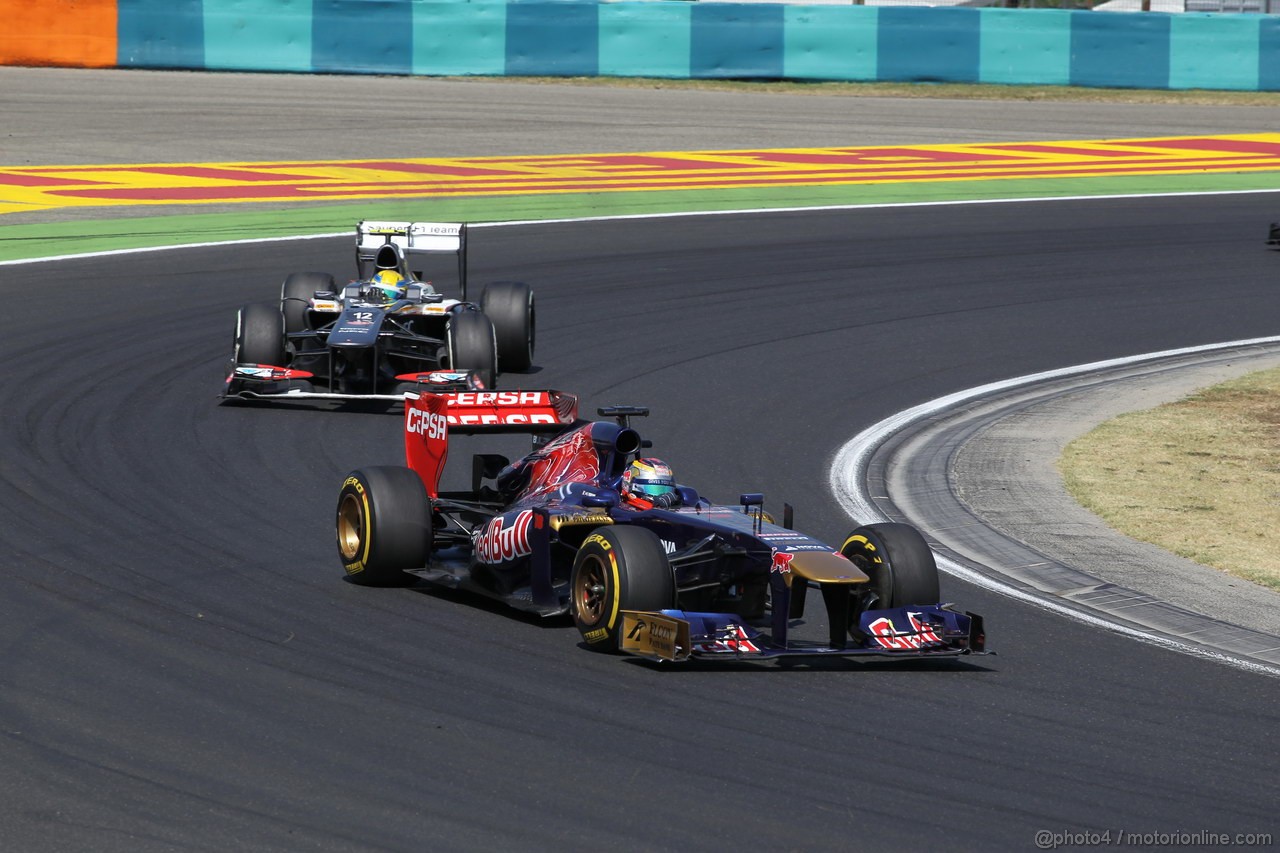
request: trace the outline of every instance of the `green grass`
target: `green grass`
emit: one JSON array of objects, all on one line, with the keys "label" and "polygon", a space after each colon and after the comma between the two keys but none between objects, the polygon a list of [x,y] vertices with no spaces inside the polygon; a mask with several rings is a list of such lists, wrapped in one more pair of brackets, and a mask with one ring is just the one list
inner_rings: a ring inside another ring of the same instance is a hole
[{"label": "green grass", "polygon": [[[0,261],[124,249],[351,231],[359,218],[491,222],[748,209],[950,202],[980,200],[1182,192],[1209,192],[1280,189],[1280,172],[1233,173],[1046,179],[968,180],[824,186],[706,190],[554,194],[436,199],[374,199],[358,202],[317,202],[293,209],[245,202],[235,212],[147,215],[154,208],[74,208],[60,221],[0,225]],[[107,210],[119,219],[97,219]]]}]

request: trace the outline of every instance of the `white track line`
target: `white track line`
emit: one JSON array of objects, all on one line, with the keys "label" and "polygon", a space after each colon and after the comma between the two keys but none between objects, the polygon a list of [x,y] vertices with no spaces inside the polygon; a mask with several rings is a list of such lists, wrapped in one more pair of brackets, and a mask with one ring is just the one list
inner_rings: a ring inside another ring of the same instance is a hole
[{"label": "white track line", "polygon": [[[1138,193],[1107,195],[1084,195],[1014,198],[978,199],[765,208],[650,213],[552,219],[518,220],[470,224],[471,228],[504,227],[643,219],[657,219],[712,216],[737,216],[757,214],[902,208],[1073,201],[1103,201],[1113,199],[1134,199],[1172,197],[1238,195],[1280,193],[1280,187],[1236,190]],[[338,238],[350,235],[351,231],[333,233],[231,240],[112,250],[35,258],[0,261],[0,266],[80,259],[137,253],[310,239]]]}]

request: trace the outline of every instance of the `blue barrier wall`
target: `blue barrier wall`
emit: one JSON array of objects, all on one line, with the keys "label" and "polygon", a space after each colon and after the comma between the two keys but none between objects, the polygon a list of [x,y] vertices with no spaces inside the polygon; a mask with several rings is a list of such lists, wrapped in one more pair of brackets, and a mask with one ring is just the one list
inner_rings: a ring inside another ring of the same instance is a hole
[{"label": "blue barrier wall", "polygon": [[1259,47],[1259,77],[1257,88],[1269,91],[1280,91],[1280,20],[1269,17],[1260,21],[1261,37]]},{"label": "blue barrier wall", "polygon": [[878,7],[856,6],[785,6],[784,11],[784,76],[789,79],[808,80],[832,79],[850,81],[878,80]]},{"label": "blue barrier wall", "polygon": [[895,81],[939,81],[972,83],[980,80],[981,15],[971,8],[936,8],[900,6],[879,8],[877,79]]},{"label": "blue barrier wall", "polygon": [[1069,84],[1071,75],[1071,45],[1073,12],[1041,9],[1035,16],[1025,17],[1020,9],[989,9],[981,19],[980,42],[980,79],[986,83],[1008,84],[1023,83],[1030,77],[1048,85]]},{"label": "blue barrier wall", "polygon": [[1097,14],[1073,19],[1071,30],[1070,54],[1071,58],[1071,84],[1081,86],[1113,86],[1133,88],[1168,88],[1169,77],[1171,15],[1115,15],[1115,20],[1100,19]]},{"label": "blue barrier wall", "polygon": [[117,29],[119,66],[147,68],[206,68],[203,0],[117,0]]},{"label": "blue barrier wall", "polygon": [[876,81],[927,81],[1115,87],[1280,90],[1280,21],[1269,16],[952,8],[833,6],[680,2],[676,0],[605,3],[574,0],[146,0],[118,0],[118,65],[130,67],[433,75],[598,76]]},{"label": "blue barrier wall", "polygon": [[599,5],[595,3],[520,3],[508,3],[506,18],[506,58],[505,73],[509,76],[598,76],[599,60]]},{"label": "blue barrier wall", "polygon": [[507,62],[507,5],[502,3],[468,5],[469,14],[458,15],[456,2],[443,1],[415,4],[413,20],[413,65],[410,73],[421,75],[476,75],[499,76],[506,74]]},{"label": "blue barrier wall", "polygon": [[761,5],[718,3],[697,3],[692,6],[689,70],[687,77],[716,79],[753,78],[779,79],[784,77],[784,18],[782,5]]},{"label": "blue barrier wall", "polygon": [[600,56],[599,73],[604,76],[675,78],[688,74],[691,64],[691,3],[614,3],[600,5]]},{"label": "blue barrier wall", "polygon": [[412,67],[414,14],[412,5],[401,0],[314,0],[311,12],[312,67],[314,71],[337,73],[355,72],[404,75],[409,73]]},{"label": "blue barrier wall", "polygon": [[313,8],[311,0],[203,0],[204,60],[206,67],[233,70],[293,71],[311,71],[313,67]]}]

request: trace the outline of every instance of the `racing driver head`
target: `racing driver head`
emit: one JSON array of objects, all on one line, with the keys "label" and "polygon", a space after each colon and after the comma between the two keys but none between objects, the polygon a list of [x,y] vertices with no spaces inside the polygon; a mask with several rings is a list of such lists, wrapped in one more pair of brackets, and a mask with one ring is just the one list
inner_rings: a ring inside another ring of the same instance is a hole
[{"label": "racing driver head", "polygon": [[680,503],[680,496],[677,491],[672,468],[660,459],[654,458],[638,458],[627,468],[622,477],[622,491],[630,497],[649,502],[656,506],[665,507],[673,506]]},{"label": "racing driver head", "polygon": [[403,277],[396,270],[381,270],[370,280],[373,287],[380,291],[384,302],[391,302],[402,297],[404,291],[402,285]]}]

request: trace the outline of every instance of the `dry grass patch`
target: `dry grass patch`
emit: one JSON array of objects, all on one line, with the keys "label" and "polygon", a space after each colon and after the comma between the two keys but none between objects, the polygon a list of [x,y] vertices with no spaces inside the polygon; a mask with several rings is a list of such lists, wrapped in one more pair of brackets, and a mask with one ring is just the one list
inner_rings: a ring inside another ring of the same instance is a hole
[{"label": "dry grass patch", "polygon": [[[976,100],[1204,105],[1267,107],[1280,107],[1280,92],[1263,91],[1114,89],[1064,86],[932,83],[726,80],[590,77],[501,77],[503,84],[560,85],[597,87],[723,91],[728,92],[870,98],[917,98]],[[444,79],[477,82],[494,82],[492,77],[460,77]]]},{"label": "dry grass patch", "polygon": [[1069,493],[1120,532],[1231,574],[1280,590],[1280,368],[1253,374],[1203,390],[1183,400],[1113,419],[1068,445],[1058,463]]}]

